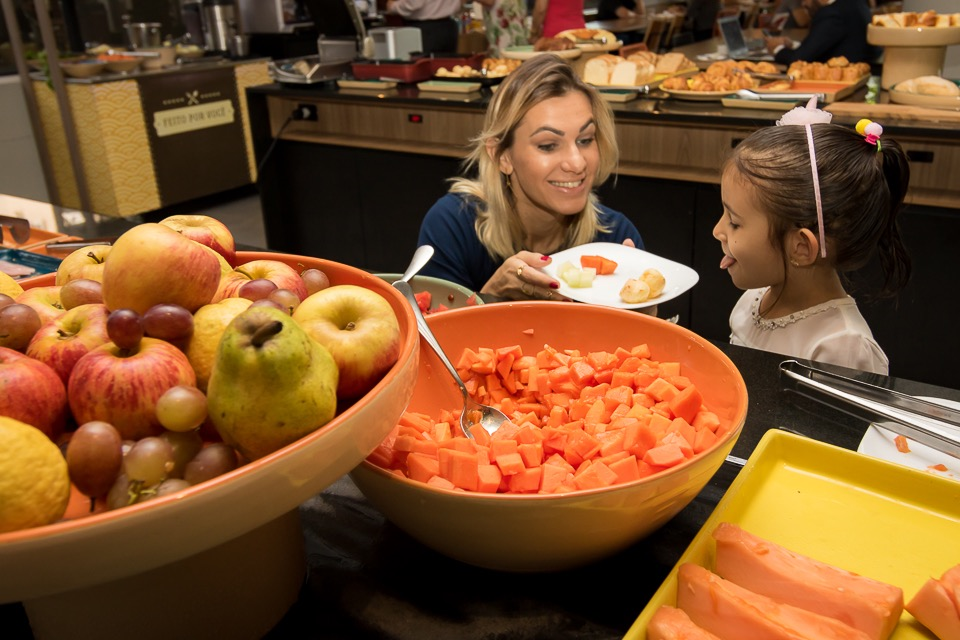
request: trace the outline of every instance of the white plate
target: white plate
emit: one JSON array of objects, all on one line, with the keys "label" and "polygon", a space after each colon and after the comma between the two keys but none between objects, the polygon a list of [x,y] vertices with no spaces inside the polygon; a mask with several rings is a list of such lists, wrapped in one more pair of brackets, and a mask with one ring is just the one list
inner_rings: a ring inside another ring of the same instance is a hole
[{"label": "white plate", "polygon": [[[574,300],[613,308],[634,309],[653,306],[675,298],[693,287],[699,280],[699,274],[689,267],[642,250],[615,243],[595,242],[571,248],[552,255],[553,261],[543,270],[560,283],[559,293]],[[573,288],[557,275],[557,269],[566,261],[580,269],[580,257],[584,255],[598,255],[618,263],[614,274],[596,276],[591,287]],[[647,268],[655,268],[661,272],[667,282],[660,296],[641,303],[629,304],[621,301],[619,293],[625,282],[631,278],[638,278]]]},{"label": "white plate", "polygon": [[[894,440],[897,434],[885,428],[880,424],[870,425],[858,448],[859,452],[868,455],[956,480],[960,480],[960,460],[921,443],[908,439],[910,452],[904,453],[898,450]],[[960,410],[960,403],[946,399],[927,397],[918,397],[922,400]],[[942,471],[932,468],[940,463],[948,470]],[[958,435],[960,435],[960,429],[956,429]]]}]

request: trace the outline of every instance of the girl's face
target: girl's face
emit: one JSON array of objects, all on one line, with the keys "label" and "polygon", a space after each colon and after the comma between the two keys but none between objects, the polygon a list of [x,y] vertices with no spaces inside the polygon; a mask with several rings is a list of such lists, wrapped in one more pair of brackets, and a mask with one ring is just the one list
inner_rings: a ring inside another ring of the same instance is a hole
[{"label": "girl's face", "polygon": [[561,97],[547,99],[529,110],[515,131],[513,144],[500,156],[500,170],[509,175],[520,215],[542,212],[552,216],[580,214],[586,206],[600,160],[593,113],[589,99],[580,92],[575,91]]},{"label": "girl's face", "polygon": [[754,186],[741,178],[740,173],[731,166],[723,172],[721,183],[721,196],[724,210],[720,219],[713,229],[713,235],[721,244],[724,254],[719,267],[727,270],[736,286],[741,290],[753,289],[781,284],[784,280],[785,270],[782,251],[771,243],[769,221],[765,212],[758,208]]}]

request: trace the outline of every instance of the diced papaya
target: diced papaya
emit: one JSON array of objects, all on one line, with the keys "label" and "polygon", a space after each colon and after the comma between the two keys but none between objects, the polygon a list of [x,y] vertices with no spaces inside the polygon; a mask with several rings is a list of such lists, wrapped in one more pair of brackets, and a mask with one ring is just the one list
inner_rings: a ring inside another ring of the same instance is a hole
[{"label": "diced papaya", "polygon": [[865,633],[835,619],[782,603],[744,588],[715,574],[704,568],[690,562],[680,565],[678,573],[677,604],[694,623],[716,635],[723,640],[742,640],[746,638],[756,638],[766,640],[866,640],[870,638]]},{"label": "diced papaya", "polygon": [[723,522],[712,532],[716,543],[716,572],[722,577],[743,587],[781,602],[839,620],[862,631],[872,640],[886,640],[898,623],[904,606],[902,589],[805,556],[755,535],[732,523]]}]

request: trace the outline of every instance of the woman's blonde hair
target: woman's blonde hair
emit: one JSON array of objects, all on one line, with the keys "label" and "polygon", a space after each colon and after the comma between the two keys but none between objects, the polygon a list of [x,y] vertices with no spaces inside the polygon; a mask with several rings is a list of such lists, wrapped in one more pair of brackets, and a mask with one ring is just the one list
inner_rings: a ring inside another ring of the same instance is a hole
[{"label": "woman's blonde hair", "polygon": [[[547,99],[561,97],[575,91],[582,93],[590,102],[595,123],[600,162],[595,177],[594,186],[602,184],[615,170],[619,157],[612,111],[596,89],[582,81],[570,65],[556,55],[542,54],[525,61],[503,82],[489,104],[482,132],[471,141],[472,149],[464,164],[464,174],[476,166],[477,179],[461,177],[452,180],[451,192],[464,194],[478,200],[476,230],[481,242],[495,259],[503,260],[523,249],[524,232],[515,207],[515,199],[509,187],[509,179],[499,171],[500,157],[512,146],[516,129],[529,110]],[[598,231],[606,231],[600,226],[596,195],[591,193],[585,208],[570,221],[562,248],[592,242]]]}]

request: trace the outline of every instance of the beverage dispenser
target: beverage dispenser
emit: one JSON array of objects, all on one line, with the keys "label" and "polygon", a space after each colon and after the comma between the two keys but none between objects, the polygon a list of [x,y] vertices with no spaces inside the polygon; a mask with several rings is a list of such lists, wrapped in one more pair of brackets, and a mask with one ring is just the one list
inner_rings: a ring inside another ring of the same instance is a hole
[{"label": "beverage dispenser", "polygon": [[236,8],[233,0],[202,0],[204,39],[204,46],[206,50],[224,52],[229,50],[234,37],[237,33],[237,23]]}]

